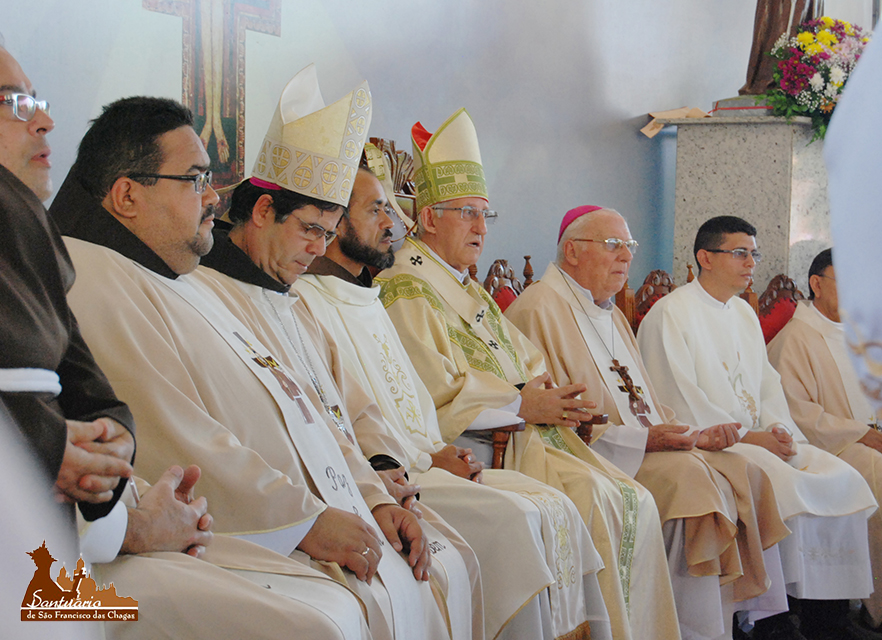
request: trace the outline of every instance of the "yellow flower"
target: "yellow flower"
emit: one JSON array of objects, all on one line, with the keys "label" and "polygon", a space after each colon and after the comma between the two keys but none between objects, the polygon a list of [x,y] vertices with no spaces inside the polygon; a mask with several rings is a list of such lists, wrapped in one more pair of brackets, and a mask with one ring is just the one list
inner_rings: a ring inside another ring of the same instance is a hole
[{"label": "yellow flower", "polygon": [[819,20],[828,28],[834,25],[835,24],[835,20],[827,16],[824,16]]},{"label": "yellow flower", "polygon": [[825,29],[821,31],[817,34],[817,41],[822,44],[830,46],[839,42],[835,35],[831,32]]},{"label": "yellow flower", "polygon": [[802,32],[797,35],[797,40],[803,49],[815,42],[815,36],[810,32]]},{"label": "yellow flower", "polygon": [[816,43],[805,47],[804,51],[808,55],[812,56],[821,53],[824,49],[823,45]]},{"label": "yellow flower", "polygon": [[852,24],[846,21],[841,21],[844,26],[845,33],[850,36],[854,36],[854,30]]}]

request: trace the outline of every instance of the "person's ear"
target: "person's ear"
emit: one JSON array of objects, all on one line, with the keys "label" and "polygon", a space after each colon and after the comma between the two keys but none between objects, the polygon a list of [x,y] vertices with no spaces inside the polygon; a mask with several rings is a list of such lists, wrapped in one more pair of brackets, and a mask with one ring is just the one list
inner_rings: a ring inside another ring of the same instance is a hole
[{"label": "person's ear", "polygon": [[424,230],[429,233],[436,234],[437,232],[437,226],[435,218],[436,214],[435,210],[430,205],[422,208],[419,214]]},{"label": "person's ear", "polygon": [[142,190],[147,187],[127,177],[120,177],[115,182],[103,200],[104,207],[112,213],[124,218],[131,219],[136,217],[140,203],[143,197]]},{"label": "person's ear", "polygon": [[704,249],[700,249],[696,254],[696,258],[701,270],[703,271],[707,270],[711,270],[710,253]]},{"label": "person's ear", "polygon": [[273,198],[268,194],[263,194],[256,201],[252,208],[251,222],[258,228],[262,228],[275,222],[275,212],[273,208]]}]

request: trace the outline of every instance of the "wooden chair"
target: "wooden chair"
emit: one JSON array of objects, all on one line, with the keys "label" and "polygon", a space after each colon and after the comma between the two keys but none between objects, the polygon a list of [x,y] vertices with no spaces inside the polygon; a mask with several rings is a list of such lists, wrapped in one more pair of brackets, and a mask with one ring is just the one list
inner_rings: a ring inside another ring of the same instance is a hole
[{"label": "wooden chair", "polygon": [[634,297],[635,309],[635,319],[632,328],[636,334],[640,323],[655,303],[664,296],[673,291],[676,287],[670,274],[663,270],[653,270],[647,276],[643,284],[637,291]]},{"label": "wooden chair", "polygon": [[752,289],[753,280],[752,277],[745,291],[739,296],[744,300],[750,305],[754,312],[758,314],[758,297],[756,293]]},{"label": "wooden chair", "polygon": [[790,319],[795,311],[798,301],[805,299],[804,295],[800,292],[793,280],[784,274],[774,276],[758,301],[758,315],[766,343],[768,344]]},{"label": "wooden chair", "polygon": [[622,312],[626,318],[632,330],[636,333],[637,326],[636,317],[636,304],[635,293],[630,287],[627,279],[624,287],[615,296],[615,304]]},{"label": "wooden chair", "polygon": [[[412,156],[408,152],[396,149],[395,140],[371,137],[369,141],[381,151],[389,163],[393,187],[397,202],[404,212],[413,219],[416,213],[414,209],[415,205],[415,196],[414,169]],[[362,164],[369,167],[373,172],[384,171],[381,161],[378,166],[375,158],[369,157],[363,153]]]}]

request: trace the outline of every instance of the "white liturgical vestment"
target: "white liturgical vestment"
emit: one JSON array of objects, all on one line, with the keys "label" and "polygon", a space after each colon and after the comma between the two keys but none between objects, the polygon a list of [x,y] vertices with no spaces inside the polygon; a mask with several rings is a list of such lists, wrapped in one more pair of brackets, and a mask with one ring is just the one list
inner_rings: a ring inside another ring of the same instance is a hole
[{"label": "white liturgical vestment", "polygon": [[682,420],[701,427],[726,422],[741,422],[742,430],[769,431],[777,424],[786,427],[793,435],[797,454],[786,463],[763,447],[738,442],[732,449],[760,464],[772,480],[780,512],[793,534],[779,544],[789,594],[799,598],[836,599],[867,597],[872,589],[866,521],[877,505],[865,481],[848,464],[809,444],[793,421],[777,373],[769,363],[759,322],[751,307],[736,295],[724,304],[714,298],[695,280],[659,300],[642,321],[637,339],[649,375],[660,394]]},{"label": "white liturgical vestment", "polygon": [[[449,443],[462,434],[486,408],[507,408],[520,397],[517,386],[546,371],[541,354],[503,315],[484,289],[474,282],[464,284],[424,243],[408,239],[396,256],[396,265],[380,274],[381,299],[418,374],[433,397],[442,436]],[[506,454],[506,468],[517,470],[564,492],[577,506],[606,567],[598,575],[614,638],[680,637],[658,514],[653,499],[642,486],[589,450],[572,430],[527,425],[525,431],[513,435]],[[571,449],[582,445],[592,460],[574,457]]]},{"label": "white liturgical vestment", "polygon": [[[554,624],[553,637],[577,637],[575,632],[585,619],[590,621],[590,638],[601,638],[608,621],[595,573],[603,566],[574,504],[561,493],[514,471],[484,470],[484,486],[432,467],[431,455],[445,448],[431,396],[417,375],[379,298],[379,287],[367,288],[331,275],[303,275],[294,286],[317,323],[332,335],[344,367],[372,392],[389,424],[383,432],[355,432],[366,455],[397,455],[413,483],[421,485],[421,501],[436,510],[462,534],[477,551],[484,573],[487,635],[494,638],[501,626],[537,592],[548,587]],[[489,533],[504,521],[507,534],[499,536]],[[490,601],[503,598],[495,607]]]}]

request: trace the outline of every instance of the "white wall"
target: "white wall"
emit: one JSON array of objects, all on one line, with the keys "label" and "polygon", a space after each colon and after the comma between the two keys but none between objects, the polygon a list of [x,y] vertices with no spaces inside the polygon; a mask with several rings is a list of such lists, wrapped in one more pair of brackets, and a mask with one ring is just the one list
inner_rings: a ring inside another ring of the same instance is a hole
[{"label": "white wall", "polygon": [[[755,7],[754,0],[470,0],[282,0],[282,37],[251,32],[247,33],[246,168],[250,168],[280,91],[290,77],[309,62],[316,61],[326,103],[337,99],[365,78],[371,85],[375,107],[371,134],[396,140],[400,148],[409,149],[409,127],[419,119],[431,132],[458,107],[466,106],[476,122],[493,206],[502,214],[491,231],[480,267],[482,275],[494,257],[505,257],[520,266],[523,254],[530,253],[539,276],[553,256],[558,224],[566,209],[590,202],[617,208],[631,221],[632,232],[641,244],[630,279],[635,288],[651,268],[671,268],[674,136],[663,134],[650,141],[638,133],[650,111],[689,105],[708,110],[716,99],[734,96],[744,80]],[[50,100],[57,125],[51,136],[54,184],[60,185],[74,157],[77,142],[102,105],[125,95],[150,94],[181,98],[181,19],[144,10],[136,0],[0,0],[0,30],[42,97]],[[869,24],[871,0],[827,0],[827,14]]]}]

